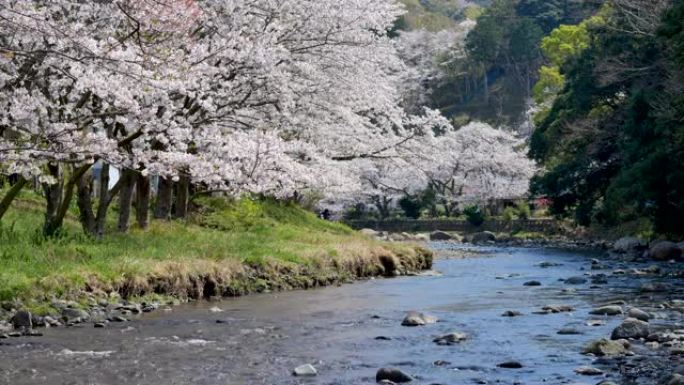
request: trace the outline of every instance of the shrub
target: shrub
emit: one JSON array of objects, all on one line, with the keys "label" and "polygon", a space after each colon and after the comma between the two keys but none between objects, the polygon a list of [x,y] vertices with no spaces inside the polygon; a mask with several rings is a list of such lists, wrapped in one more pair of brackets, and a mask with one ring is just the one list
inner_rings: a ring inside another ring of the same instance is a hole
[{"label": "shrub", "polygon": [[524,201],[521,201],[517,203],[517,216],[521,219],[529,219],[531,216],[531,211],[530,207],[528,203]]},{"label": "shrub", "polygon": [[503,212],[502,215],[502,219],[507,221],[511,221],[517,219],[518,217],[518,211],[516,208],[512,207],[506,207]]},{"label": "shrub", "polygon": [[463,210],[464,215],[466,216],[466,220],[471,224],[479,227],[484,222],[485,218],[484,214],[479,206],[474,205],[467,207]]}]

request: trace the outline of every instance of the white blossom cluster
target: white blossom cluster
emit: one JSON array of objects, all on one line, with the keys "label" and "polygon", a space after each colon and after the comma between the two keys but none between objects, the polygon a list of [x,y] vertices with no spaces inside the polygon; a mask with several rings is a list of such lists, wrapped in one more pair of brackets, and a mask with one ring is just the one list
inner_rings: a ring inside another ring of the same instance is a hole
[{"label": "white blossom cluster", "polygon": [[[369,180],[374,189],[412,191],[436,178],[440,171],[424,171],[416,178],[415,170],[448,168],[452,158],[475,151],[499,151],[468,155],[473,163],[481,158],[483,174],[497,166],[508,167],[513,155],[499,138],[476,138],[495,145],[469,148],[463,136],[471,132],[466,128],[455,131],[438,112],[425,110],[411,116],[401,106],[408,70],[387,32],[404,9],[393,0],[122,0],[3,0],[0,4],[0,174],[16,173],[50,182],[45,165],[80,166],[102,161],[119,168],[168,177],[189,176],[194,183],[234,194],[248,192],[285,197],[306,190],[325,191],[329,196],[352,197],[370,193]],[[508,189],[503,182],[479,182],[474,191]],[[421,69],[411,77],[434,76]],[[435,41],[454,40],[451,34]],[[505,176],[515,178],[514,172],[504,171]]]}]

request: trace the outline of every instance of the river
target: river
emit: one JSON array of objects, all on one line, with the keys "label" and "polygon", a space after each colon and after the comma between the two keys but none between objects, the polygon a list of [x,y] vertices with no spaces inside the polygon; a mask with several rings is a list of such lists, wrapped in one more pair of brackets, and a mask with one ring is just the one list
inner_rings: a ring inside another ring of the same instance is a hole
[{"label": "river", "polygon": [[[476,248],[471,258],[450,258],[456,245],[432,243],[440,256],[433,267],[442,274],[372,280],[318,290],[263,294],[215,302],[198,302],[144,315],[126,323],[113,323],[102,329],[93,328],[91,323],[76,327],[43,330],[44,336],[0,340],[0,384],[96,384],[100,385],[151,384],[374,384],[376,371],[382,367],[396,367],[413,376],[416,384],[527,384],[596,383],[598,379],[574,374],[573,369],[583,365],[592,365],[593,358],[579,353],[588,341],[607,336],[624,317],[589,316],[588,312],[598,304],[627,296],[639,282],[611,277],[609,285],[568,285],[560,280],[597,271],[589,270],[594,252],[575,252],[547,249],[518,249]],[[440,322],[420,327],[401,327],[402,316],[412,309],[438,317]],[[455,331],[466,333],[468,340],[451,346],[437,346],[433,338]],[[293,377],[293,367],[308,363],[316,367],[319,376],[309,378]],[[573,312],[553,314],[534,314],[548,304],[566,304],[576,308]],[[522,369],[504,369],[496,365],[511,359],[524,364]],[[579,330],[581,335],[558,335],[558,330],[569,327]],[[604,326],[587,326],[589,318],[605,320]],[[501,317],[505,310],[520,311],[519,317]],[[606,369],[607,376],[619,383],[618,374]],[[529,280],[538,280],[542,286],[523,286]],[[542,262],[551,262],[552,267],[539,267]]]}]

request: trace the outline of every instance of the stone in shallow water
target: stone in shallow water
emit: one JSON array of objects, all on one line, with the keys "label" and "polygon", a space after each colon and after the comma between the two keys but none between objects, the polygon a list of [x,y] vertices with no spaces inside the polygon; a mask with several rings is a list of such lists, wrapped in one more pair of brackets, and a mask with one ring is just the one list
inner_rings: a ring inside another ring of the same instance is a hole
[{"label": "stone in shallow water", "polygon": [[647,322],[641,321],[637,319],[632,318],[628,318],[620,325],[614,329],[611,335],[611,339],[615,340],[620,339],[631,339],[646,338],[650,335],[649,325]]},{"label": "stone in shallow water", "polygon": [[588,375],[592,376],[597,375],[602,375],[603,371],[599,369],[587,366],[582,366],[575,369],[574,368],[575,373],[579,374],[580,375]]},{"label": "stone in shallow water", "polygon": [[508,310],[503,313],[502,312],[502,316],[507,317],[513,317],[522,316],[522,313],[518,311]]},{"label": "stone in shallow water", "polygon": [[575,276],[566,279],[563,281],[567,284],[574,285],[579,285],[587,283],[587,279],[583,277],[579,276]]},{"label": "stone in shallow water", "polygon": [[382,380],[390,381],[394,383],[401,383],[410,382],[414,379],[412,377],[400,370],[395,368],[380,368],[376,374],[376,382],[380,383]]},{"label": "stone in shallow water", "polygon": [[529,281],[524,283],[523,285],[526,286],[540,286],[542,285],[541,282],[534,280],[533,281]]},{"label": "stone in shallow water", "polygon": [[458,343],[463,341],[467,339],[467,335],[463,333],[458,332],[454,332],[437,338],[432,341],[440,345],[450,345]]},{"label": "stone in shallow water", "polygon": [[516,361],[507,361],[496,365],[501,368],[514,369],[518,369],[523,367],[523,366],[520,362]]},{"label": "stone in shallow water", "polygon": [[590,314],[595,315],[606,315],[611,316],[623,314],[623,310],[620,306],[614,305],[607,305],[609,306],[604,306],[594,309],[590,312]]},{"label": "stone in shallow water", "polygon": [[565,327],[567,328],[563,328],[558,331],[557,334],[562,335],[579,335],[583,334],[581,331],[571,327]]},{"label": "stone in shallow water", "polygon": [[20,310],[14,314],[10,321],[15,329],[31,329],[33,325],[32,320],[32,316],[30,312],[24,310]]},{"label": "stone in shallow water", "polygon": [[412,312],[408,312],[402,322],[402,326],[420,326],[428,324],[436,323],[438,318],[414,311],[410,311]]},{"label": "stone in shallow water", "polygon": [[649,314],[642,310],[637,308],[631,308],[628,312],[628,317],[640,320],[641,321],[648,322],[651,318]]},{"label": "stone in shallow water", "polygon": [[552,305],[543,306],[542,311],[549,313],[553,313],[570,312],[574,311],[574,307],[567,305],[556,304],[552,304]]},{"label": "stone in shallow water", "polygon": [[296,367],[293,371],[293,375],[301,377],[308,376],[316,376],[317,374],[317,370],[310,364],[306,364]]},{"label": "stone in shallow water", "polygon": [[599,339],[591,342],[583,349],[582,354],[593,354],[597,356],[607,356],[609,357],[625,355],[628,352],[627,347],[630,345],[624,341],[615,341],[604,339]]}]

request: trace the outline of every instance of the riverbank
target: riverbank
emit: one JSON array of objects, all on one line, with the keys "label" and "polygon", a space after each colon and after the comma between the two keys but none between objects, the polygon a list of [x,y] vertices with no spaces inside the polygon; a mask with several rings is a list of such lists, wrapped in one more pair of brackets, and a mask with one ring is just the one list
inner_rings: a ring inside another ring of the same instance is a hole
[{"label": "riverbank", "polygon": [[[152,311],[174,303],[262,292],[312,288],[376,276],[394,276],[429,268],[433,257],[428,250],[412,244],[395,244],[379,241],[358,233],[342,225],[321,220],[296,206],[268,200],[242,200],[234,202],[221,199],[204,199],[187,223],[176,221],[153,221],[147,230],[133,229],[127,234],[115,234],[98,241],[81,235],[75,209],[66,217],[65,233],[54,239],[43,239],[38,233],[42,219],[43,201],[28,192],[17,200],[0,227],[0,319],[14,319],[18,328],[79,323],[85,320],[99,324],[126,319],[130,314]],[[0,334],[14,333],[5,325]],[[113,217],[109,226],[116,226]]]}]

